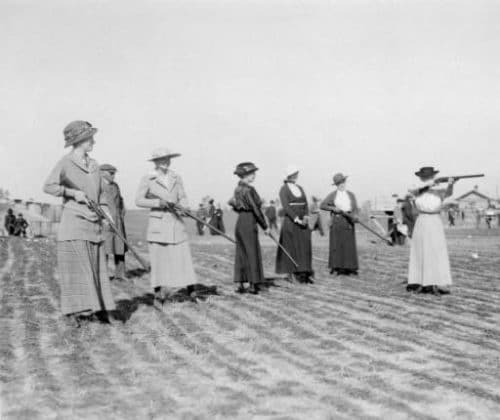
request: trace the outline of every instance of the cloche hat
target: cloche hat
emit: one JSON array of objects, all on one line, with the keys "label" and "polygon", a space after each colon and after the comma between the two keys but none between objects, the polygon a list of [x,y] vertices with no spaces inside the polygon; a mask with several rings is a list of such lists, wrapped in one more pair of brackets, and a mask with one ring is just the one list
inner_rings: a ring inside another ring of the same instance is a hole
[{"label": "cloche hat", "polygon": [[77,120],[70,123],[65,127],[63,131],[65,143],[65,148],[90,138],[97,132],[97,128],[93,127],[89,122]]}]

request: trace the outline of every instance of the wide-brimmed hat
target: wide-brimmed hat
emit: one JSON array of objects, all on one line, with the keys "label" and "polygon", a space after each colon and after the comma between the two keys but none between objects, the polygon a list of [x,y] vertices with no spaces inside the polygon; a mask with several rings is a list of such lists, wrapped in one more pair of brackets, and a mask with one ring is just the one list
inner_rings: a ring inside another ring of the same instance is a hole
[{"label": "wide-brimmed hat", "polygon": [[334,175],[333,180],[333,184],[337,186],[343,183],[347,180],[348,177],[347,176],[342,174],[343,173],[338,173]]},{"label": "wide-brimmed hat", "polygon": [[102,171],[113,172],[117,172],[117,168],[110,164],[106,163],[101,165],[100,165],[99,169]]},{"label": "wide-brimmed hat", "polygon": [[243,162],[239,164],[238,164],[235,169],[234,174],[240,177],[246,176],[252,173],[257,171],[258,169],[254,163],[250,162]]},{"label": "wide-brimmed hat", "polygon": [[151,161],[154,161],[159,159],[168,158],[178,157],[182,155],[179,153],[172,152],[170,149],[166,148],[158,148],[152,151],[150,159],[147,160]]},{"label": "wide-brimmed hat", "polygon": [[296,165],[290,164],[292,165],[288,165],[285,171],[285,180],[286,180],[299,173],[300,170],[299,169]]},{"label": "wide-brimmed hat", "polygon": [[65,127],[63,131],[65,143],[65,148],[91,138],[98,131],[97,128],[93,127],[89,122],[77,120],[70,123]]},{"label": "wide-brimmed hat", "polygon": [[431,166],[427,166],[429,167],[422,167],[418,170],[420,171],[415,172],[415,175],[419,177],[425,177],[423,178],[435,176],[438,172],[439,174],[439,170],[437,170],[433,167]]}]

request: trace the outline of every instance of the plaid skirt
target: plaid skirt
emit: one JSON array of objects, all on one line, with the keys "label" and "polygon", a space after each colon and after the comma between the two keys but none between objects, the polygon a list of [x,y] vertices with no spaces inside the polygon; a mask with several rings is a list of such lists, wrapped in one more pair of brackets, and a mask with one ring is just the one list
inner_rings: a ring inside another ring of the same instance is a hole
[{"label": "plaid skirt", "polygon": [[112,296],[110,283],[106,267],[105,250],[103,243],[97,243],[81,240],[71,240],[57,242],[57,250],[58,268],[61,297],[61,312],[66,315],[86,311],[115,310],[115,304]]}]

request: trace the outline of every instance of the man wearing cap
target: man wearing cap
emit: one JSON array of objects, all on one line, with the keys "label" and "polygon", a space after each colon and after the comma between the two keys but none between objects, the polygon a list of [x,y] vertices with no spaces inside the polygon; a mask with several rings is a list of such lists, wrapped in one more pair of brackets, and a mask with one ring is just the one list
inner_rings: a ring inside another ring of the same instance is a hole
[{"label": "man wearing cap", "polygon": [[70,123],[64,128],[65,147],[71,147],[71,151],[58,162],[48,177],[44,185],[44,192],[63,199],[62,213],[57,238],[57,254],[62,313],[74,324],[78,325],[82,317],[87,318],[94,315],[103,322],[110,323],[109,312],[115,308],[106,266],[106,257],[102,225],[98,216],[88,207],[89,199],[100,204],[103,194],[103,183],[97,162],[89,156],[95,143],[94,136],[97,131],[89,122],[78,120]]},{"label": "man wearing cap", "polygon": [[351,192],[346,190],[346,183],[347,177],[341,173],[337,173],[333,178],[333,182],[337,189],[329,194],[321,204],[320,208],[331,213],[330,241],[329,264],[330,272],[342,275],[357,275],[358,269],[358,259],[355,232],[355,224],[357,220],[359,212],[355,195]]},{"label": "man wearing cap", "polygon": [[[107,204],[110,214],[115,226],[123,237],[126,238],[125,225],[124,221],[125,213],[124,202],[118,185],[115,181],[115,176],[117,169],[112,165],[107,163],[100,166],[100,170],[103,181],[103,196],[102,201]],[[108,227],[105,233],[106,238],[105,245],[109,272],[114,272],[114,280],[123,280],[126,278],[125,269],[125,255],[127,248],[123,241]]]},{"label": "man wearing cap", "polygon": [[181,289],[197,283],[193,265],[186,227],[184,222],[182,209],[188,206],[187,198],[181,177],[171,169],[171,159],[181,155],[178,153],[174,153],[164,147],[153,151],[150,160],[154,165],[154,171],[142,178],[137,192],[135,201],[137,206],[150,209],[147,233],[151,266],[151,285],[155,293],[155,297],[161,302]]}]

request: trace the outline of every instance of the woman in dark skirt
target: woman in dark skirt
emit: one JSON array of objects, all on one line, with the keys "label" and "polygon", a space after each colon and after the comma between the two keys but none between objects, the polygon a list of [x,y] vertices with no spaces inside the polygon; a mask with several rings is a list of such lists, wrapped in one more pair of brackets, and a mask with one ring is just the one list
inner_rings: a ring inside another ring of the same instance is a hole
[{"label": "woman in dark skirt", "polygon": [[279,239],[280,245],[290,253],[291,257],[297,262],[298,266],[297,268],[283,251],[282,248],[278,248],[276,260],[276,273],[283,274],[288,274],[289,278],[293,278],[302,283],[313,283],[311,278],[313,274],[312,266],[311,233],[308,221],[308,203],[303,188],[296,184],[299,173],[298,169],[294,167],[290,167],[287,171],[285,182],[280,191],[280,198],[284,211],[285,215]]},{"label": "woman in dark skirt", "polygon": [[[234,281],[239,284],[237,292],[242,293],[248,292],[254,294],[259,293],[259,284],[264,283],[264,277],[261,252],[258,234],[258,224],[269,235],[269,230],[265,219],[261,209],[262,202],[255,188],[251,185],[255,179],[255,174],[258,169],[252,162],[246,162],[238,164],[234,173],[240,178],[238,185],[235,190],[234,196],[229,203],[234,210],[238,213],[238,218],[235,229],[236,247]],[[244,289],[244,283],[249,283],[249,289]]]},{"label": "woman in dark skirt", "polygon": [[352,274],[357,275],[358,269],[358,260],[355,233],[355,223],[357,220],[359,212],[355,196],[352,192],[346,190],[346,181],[347,177],[340,173],[333,177],[334,185],[338,188],[328,195],[321,204],[320,209],[331,212],[330,242],[329,263],[330,272],[333,273],[348,275]]}]

